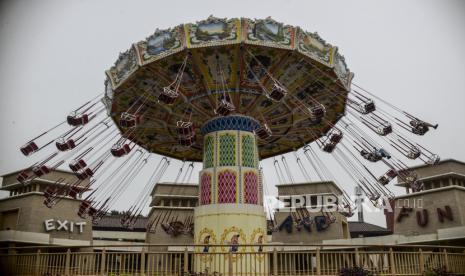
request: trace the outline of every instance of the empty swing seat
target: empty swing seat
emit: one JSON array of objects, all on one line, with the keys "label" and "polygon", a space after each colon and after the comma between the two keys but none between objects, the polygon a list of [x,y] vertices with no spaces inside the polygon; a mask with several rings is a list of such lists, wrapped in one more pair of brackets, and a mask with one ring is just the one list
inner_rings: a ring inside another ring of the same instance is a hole
[{"label": "empty swing seat", "polygon": [[56,195],[57,193],[57,188],[55,187],[48,186],[44,192],[44,197],[48,198],[52,198],[51,197]]},{"label": "empty swing seat", "polygon": [[79,194],[80,190],[79,188],[75,187],[71,187],[69,191],[68,192],[68,196],[73,197],[71,198],[76,199],[78,194]]},{"label": "empty swing seat", "polygon": [[84,180],[93,176],[94,174],[94,173],[90,168],[86,168],[85,170],[80,173],[77,173],[76,176],[78,179],[83,180]]},{"label": "empty swing seat", "polygon": [[76,147],[75,141],[72,139],[65,140],[64,138],[59,138],[56,142],[56,146],[58,150],[62,151],[66,151],[72,149]]},{"label": "empty swing seat", "polygon": [[42,165],[41,166],[37,166],[32,169],[33,173],[38,177],[42,176],[46,174],[50,173],[50,168],[46,167],[48,166]]},{"label": "empty swing seat", "polygon": [[16,179],[19,180],[17,181],[23,184],[29,179],[29,176],[27,172],[25,171],[23,171],[19,173]]},{"label": "empty swing seat", "polygon": [[83,219],[86,218],[85,213],[86,209],[83,209],[79,208],[77,214],[79,217]]},{"label": "empty swing seat", "polygon": [[330,153],[334,151],[336,145],[333,143],[324,143],[321,148],[324,151]]},{"label": "empty swing seat", "polygon": [[43,202],[46,207],[51,208],[56,205],[56,202],[54,200],[46,199],[48,198],[44,199],[44,202]]},{"label": "empty swing seat", "polygon": [[86,215],[87,211],[91,204],[90,202],[85,200],[86,201],[82,201],[80,205],[77,213],[79,217],[84,218],[85,218],[85,213]]},{"label": "empty swing seat", "polygon": [[25,156],[27,156],[31,154],[39,149],[35,142],[33,141],[31,141],[21,147],[20,150]]},{"label": "empty swing seat", "polygon": [[393,129],[392,130],[392,126],[391,124],[387,124],[389,125],[380,126],[377,128],[376,129],[376,133],[382,136],[385,136],[391,133],[392,133]]},{"label": "empty swing seat", "polygon": [[379,178],[378,177],[378,182],[383,185],[386,185],[398,175],[396,171],[392,169],[389,169],[384,175]]},{"label": "empty swing seat", "polygon": [[97,211],[94,207],[89,207],[88,212],[89,216],[93,216],[92,217],[96,215]]},{"label": "empty swing seat", "polygon": [[329,139],[331,142],[336,144],[340,142],[343,136],[343,134],[342,133],[338,131],[339,132],[332,132],[329,137]]},{"label": "empty swing seat", "polygon": [[421,151],[417,149],[412,149],[407,153],[406,157],[408,157],[410,159],[414,159],[418,158],[421,154]]},{"label": "empty swing seat", "polygon": [[163,103],[169,105],[173,104],[175,102],[179,95],[175,90],[171,89],[171,86],[166,86],[168,87],[164,87],[158,98],[158,101]]},{"label": "empty swing seat", "polygon": [[264,124],[258,128],[255,132],[258,137],[263,140],[268,139],[270,136],[271,138],[272,132],[270,128],[269,128],[267,124]]},{"label": "empty swing seat", "polygon": [[74,126],[78,126],[87,124],[89,121],[89,119],[88,114],[76,115],[73,111],[73,113],[67,116],[67,121],[69,125]]},{"label": "empty swing seat", "polygon": [[75,160],[71,163],[69,165],[70,169],[74,172],[76,172],[80,170],[85,168],[87,165],[87,163],[82,159],[78,159],[80,160]]},{"label": "empty swing seat", "polygon": [[116,157],[121,157],[128,154],[131,150],[129,144],[124,144],[123,146],[115,145],[110,150],[112,155]]},{"label": "empty swing seat", "polygon": [[322,119],[325,115],[326,111],[324,106],[322,105],[318,105],[309,109],[311,118],[315,121],[318,121]]},{"label": "empty swing seat", "polygon": [[371,100],[367,100],[367,101],[360,104],[359,105],[359,109],[360,113],[365,114],[371,113],[372,112],[376,110],[376,108],[375,103]]},{"label": "empty swing seat", "polygon": [[417,135],[420,135],[421,136],[425,134],[429,131],[429,128],[427,126],[421,125],[419,125],[411,128],[411,132]]},{"label": "empty swing seat", "polygon": [[179,144],[183,146],[191,146],[195,141],[195,135],[190,135],[192,136],[180,136],[178,140]]},{"label": "empty swing seat", "polygon": [[122,127],[129,128],[136,127],[140,122],[140,116],[136,114],[130,114],[126,112],[121,113],[120,124]]},{"label": "empty swing seat", "polygon": [[280,85],[274,82],[270,92],[269,93],[268,97],[274,101],[278,102],[282,100],[287,94],[287,90],[283,87]]},{"label": "empty swing seat", "polygon": [[436,154],[433,154],[427,161],[426,163],[430,165],[434,165],[438,163],[439,163],[440,159],[440,156]]},{"label": "empty swing seat", "polygon": [[235,110],[235,108],[233,104],[224,99],[222,99],[219,104],[216,110],[216,113],[223,116],[227,116],[228,115]]},{"label": "empty swing seat", "polygon": [[371,194],[369,197],[369,199],[373,201],[377,201],[380,197],[380,194]]},{"label": "empty swing seat", "polygon": [[180,135],[192,135],[194,132],[194,127],[192,122],[184,121],[178,121],[176,126],[177,128],[177,133]]}]

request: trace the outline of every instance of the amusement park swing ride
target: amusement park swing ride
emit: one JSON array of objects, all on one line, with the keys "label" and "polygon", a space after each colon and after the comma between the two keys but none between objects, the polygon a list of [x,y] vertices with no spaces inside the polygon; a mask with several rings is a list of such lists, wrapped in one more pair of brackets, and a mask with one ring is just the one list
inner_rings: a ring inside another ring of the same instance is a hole
[{"label": "amusement park swing ride", "polygon": [[[26,156],[36,155],[46,148],[55,148],[52,153],[19,174],[17,180],[25,185],[61,166],[68,166],[77,177],[75,183],[66,183],[60,178],[46,189],[44,203],[48,208],[56,208],[61,198],[68,196],[73,198],[85,193],[77,213],[82,217],[91,217],[95,224],[109,211],[135,178],[145,170],[152,172],[144,188],[121,220],[122,226],[131,228],[148,203],[150,192],[170,166],[172,158],[184,161],[175,182],[182,182],[191,179],[195,161],[204,163],[199,178],[199,207],[194,216],[181,221],[161,215],[149,221],[148,230],[160,225],[164,230],[174,234],[193,233],[193,227],[211,229],[218,237],[227,226],[219,220],[221,205],[255,205],[259,213],[264,213],[261,159],[272,158],[280,182],[294,179],[284,153],[293,152],[297,166],[306,180],[310,181],[311,170],[321,179],[336,180],[320,156],[324,154],[332,157],[375,206],[379,206],[380,197],[394,197],[387,187],[396,176],[417,191],[423,188],[415,173],[408,170],[404,160],[417,160],[433,166],[440,158],[415,140],[438,127],[398,108],[351,81],[353,77],[337,48],[329,44],[318,35],[269,19],[223,19],[211,17],[203,21],[181,25],[165,30],[159,30],[120,55],[114,66],[106,72],[105,92],[71,111],[64,121],[25,143],[19,150]],[[340,187],[343,192],[342,215],[352,216],[356,207],[344,189]],[[154,153],[163,156],[155,168],[144,167]],[[371,168],[376,162],[385,168],[385,174],[377,175]],[[300,210],[295,215],[305,222],[310,215]],[[250,234],[244,222],[236,220],[236,226],[243,227],[246,236]],[[199,214],[214,213],[211,221],[203,220]],[[241,208],[243,213],[252,212]]]}]

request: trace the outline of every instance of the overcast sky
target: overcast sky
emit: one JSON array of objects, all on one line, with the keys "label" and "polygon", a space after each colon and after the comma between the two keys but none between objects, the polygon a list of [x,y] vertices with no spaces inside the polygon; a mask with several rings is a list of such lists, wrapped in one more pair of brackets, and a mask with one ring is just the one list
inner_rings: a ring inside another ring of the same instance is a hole
[{"label": "overcast sky", "polygon": [[[355,77],[354,82],[367,88],[386,100],[426,120],[439,123],[439,130],[431,132],[421,139],[422,143],[445,158],[465,159],[464,139],[465,129],[464,93],[465,79],[465,1],[299,1],[292,0],[282,1],[157,1],[62,1],[3,1],[0,5],[0,172],[4,174],[30,165],[34,159],[25,158],[17,149],[26,141],[63,119],[70,110],[103,91],[104,71],[112,65],[119,53],[129,48],[132,43],[146,38],[157,28],[166,28],[180,24],[204,19],[210,16],[263,18],[270,16],[278,21],[299,26],[309,31],[316,31],[328,42],[339,47]],[[263,163],[269,193],[274,193],[275,176],[271,159]],[[126,197],[135,199],[144,184],[142,180],[129,189]],[[384,225],[384,216],[379,213],[366,215],[368,221]],[[163,180],[173,181],[180,162],[176,163]],[[128,207],[128,200],[122,200],[115,208]]]}]

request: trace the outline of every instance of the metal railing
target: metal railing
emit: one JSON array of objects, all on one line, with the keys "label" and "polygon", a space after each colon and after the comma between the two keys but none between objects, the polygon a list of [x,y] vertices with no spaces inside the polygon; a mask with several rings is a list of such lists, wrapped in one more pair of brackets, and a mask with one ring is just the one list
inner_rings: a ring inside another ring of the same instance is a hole
[{"label": "metal railing", "polygon": [[436,269],[459,275],[465,275],[465,247],[416,246],[383,246],[375,245],[351,246],[337,245],[331,246],[323,245],[283,245],[262,245],[259,250],[258,245],[239,245],[236,252],[231,252],[229,245],[210,245],[204,254],[204,245],[171,246],[167,245],[151,245],[131,246],[132,250],[137,249],[139,251],[123,252],[123,246],[89,247],[59,247],[55,246],[31,247],[18,247],[0,248],[0,268],[0,275],[170,275],[336,275],[340,275],[343,268],[362,268],[367,275],[421,275]]}]

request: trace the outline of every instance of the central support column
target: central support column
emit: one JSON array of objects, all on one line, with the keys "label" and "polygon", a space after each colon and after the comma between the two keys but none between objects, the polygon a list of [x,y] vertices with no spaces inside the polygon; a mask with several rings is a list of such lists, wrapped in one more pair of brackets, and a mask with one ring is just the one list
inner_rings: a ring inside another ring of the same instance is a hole
[{"label": "central support column", "polygon": [[[259,254],[243,255],[234,253],[255,252],[261,252],[264,248],[258,245],[266,243],[266,219],[263,206],[262,183],[259,169],[257,141],[253,131],[259,126],[258,122],[250,117],[235,115],[231,116],[214,118],[206,123],[202,128],[204,136],[203,170],[199,174],[199,206],[194,210],[195,226],[194,240],[196,244],[205,244],[203,248],[198,247],[195,261],[197,272],[206,271],[211,272],[229,271],[229,264],[233,264],[233,272],[251,273],[268,275],[265,254]],[[258,246],[242,247],[235,246],[239,244],[255,244]],[[225,253],[220,257],[201,253]],[[209,247],[208,244],[225,244],[220,247]],[[232,251],[232,255],[226,254]],[[228,259],[232,256],[232,260]]]}]

